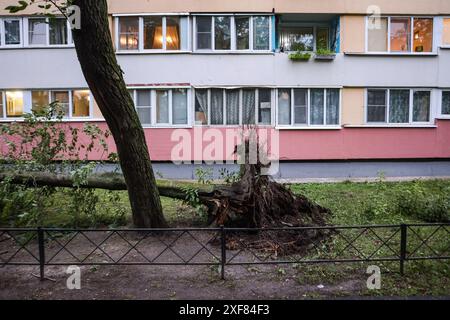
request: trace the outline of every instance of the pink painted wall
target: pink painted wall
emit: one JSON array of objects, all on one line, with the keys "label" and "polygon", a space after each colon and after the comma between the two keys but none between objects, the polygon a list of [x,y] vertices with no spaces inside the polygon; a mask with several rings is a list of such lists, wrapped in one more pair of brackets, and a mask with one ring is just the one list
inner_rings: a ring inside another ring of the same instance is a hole
[{"label": "pink painted wall", "polygon": [[[403,159],[426,158],[450,158],[450,120],[437,120],[437,128],[344,128],[340,130],[278,130],[280,139],[280,160],[334,160],[357,159]],[[174,130],[169,128],[165,129],[146,128],[145,133],[149,146],[152,161],[170,161],[172,148],[180,142],[171,140],[171,136]],[[198,155],[194,154],[194,129],[181,129],[181,131],[190,136],[192,140],[186,142],[191,152],[190,159],[198,159]],[[224,146],[222,150],[223,158],[233,159],[233,146]],[[90,154],[90,160],[96,160],[100,158],[101,153],[97,151]],[[109,141],[111,153],[116,151],[111,137]],[[214,132],[224,134],[226,128],[215,128]],[[3,153],[6,146],[2,138],[0,142],[0,149]],[[103,129],[107,128],[105,122],[97,122],[98,126]],[[70,123],[72,127],[82,127],[83,123]],[[205,147],[210,143],[204,141],[196,144]],[[197,137],[201,137],[201,132]],[[107,155],[103,155],[104,160]]]}]

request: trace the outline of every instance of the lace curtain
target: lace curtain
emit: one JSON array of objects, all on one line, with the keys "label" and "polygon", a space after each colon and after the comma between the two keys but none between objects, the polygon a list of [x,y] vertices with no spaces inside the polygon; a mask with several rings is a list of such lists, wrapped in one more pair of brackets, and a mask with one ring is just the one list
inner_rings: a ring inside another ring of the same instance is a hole
[{"label": "lace curtain", "polygon": [[211,92],[211,124],[223,124],[223,90],[219,89],[212,89]]},{"label": "lace curtain", "polygon": [[235,125],[239,124],[239,90],[227,90],[226,93],[226,102],[227,104],[226,109],[227,107],[226,121],[228,125]]},{"label": "lace curtain", "polygon": [[335,125],[339,124],[339,89],[327,89],[327,95],[326,116],[326,124],[331,125]]},{"label": "lace curtain", "polygon": [[282,125],[286,125],[291,124],[291,117],[290,113],[291,109],[291,103],[290,90],[288,89],[280,89],[278,92],[278,123]]},{"label": "lace curtain", "polygon": [[255,124],[255,90],[243,90],[243,124]]},{"label": "lace curtain", "polygon": [[430,92],[428,91],[416,91],[415,93],[414,91],[413,116],[413,121],[416,122],[427,122],[429,121],[430,109]]},{"label": "lace curtain", "polygon": [[57,19],[53,20],[50,20],[49,28],[50,34],[50,44],[54,45],[61,44],[67,44],[67,24],[66,19]]},{"label": "lace curtain", "polygon": [[450,91],[445,91],[443,92],[442,93],[442,114],[450,115]]},{"label": "lace curtain", "polygon": [[409,118],[410,90],[390,90],[390,97],[389,118],[389,122],[394,123],[405,123],[409,122]]},{"label": "lace curtain", "polygon": [[311,89],[310,94],[311,104],[310,108],[311,110],[311,116],[310,123],[314,125],[319,125],[324,123],[324,90],[322,89]]},{"label": "lace curtain", "polygon": [[199,90],[195,90],[196,101],[195,106],[195,116],[196,122],[198,122],[202,124],[207,124],[208,114],[208,103],[207,90],[203,90],[197,89]]}]

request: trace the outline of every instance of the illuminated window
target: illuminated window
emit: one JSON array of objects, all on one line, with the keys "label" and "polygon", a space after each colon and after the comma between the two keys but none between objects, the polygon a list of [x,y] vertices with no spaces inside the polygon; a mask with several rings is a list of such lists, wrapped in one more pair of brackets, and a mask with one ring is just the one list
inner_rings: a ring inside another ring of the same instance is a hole
[{"label": "illuminated window", "polygon": [[166,50],[180,50],[181,46],[180,35],[180,19],[181,18],[173,16],[175,17],[166,17],[166,31],[165,35],[166,35],[165,39],[166,43]]},{"label": "illuminated window", "polygon": [[31,95],[32,97],[32,111],[36,113],[42,113],[44,110],[49,104],[49,92],[47,91],[32,91]]},{"label": "illuminated window", "polygon": [[19,117],[23,116],[24,110],[24,101],[23,92],[21,91],[8,91],[10,92],[6,92],[6,116],[9,117]]},{"label": "illuminated window", "polygon": [[163,18],[156,16],[144,17],[144,49],[163,49]]},{"label": "illuminated window", "polygon": [[139,17],[121,17],[119,20],[119,48],[122,50],[139,50]]},{"label": "illuminated window", "polygon": [[411,34],[410,36],[411,28],[411,18],[391,18],[391,24],[390,26],[391,30],[390,39],[391,47],[391,51],[396,52],[409,52],[411,49]]},{"label": "illuminated window", "polygon": [[72,117],[88,117],[90,114],[90,94],[89,90],[76,90],[72,92]]},{"label": "illuminated window", "polygon": [[443,37],[442,41],[444,46],[450,46],[450,18],[444,18],[443,21]]},{"label": "illuminated window", "polygon": [[413,46],[414,52],[432,52],[433,44],[433,19],[427,18],[414,18],[414,33]]}]

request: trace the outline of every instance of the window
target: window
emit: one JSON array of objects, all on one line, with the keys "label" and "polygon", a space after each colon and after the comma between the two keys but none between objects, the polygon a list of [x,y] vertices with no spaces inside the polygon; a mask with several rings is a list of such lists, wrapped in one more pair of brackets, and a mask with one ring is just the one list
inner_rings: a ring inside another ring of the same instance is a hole
[{"label": "window", "polygon": [[119,48],[122,50],[139,50],[139,17],[121,17],[119,20]]},{"label": "window", "polygon": [[187,89],[172,89],[172,120],[173,124],[188,124],[188,98]]},{"label": "window", "polygon": [[229,125],[238,125],[239,123],[239,109],[240,105],[239,100],[239,90],[235,89],[231,90],[226,90],[226,124]]},{"label": "window", "polygon": [[54,18],[49,20],[49,44],[52,45],[64,45],[68,44],[68,33],[67,22],[65,18]]},{"label": "window", "polygon": [[195,38],[196,36],[195,47],[198,50],[248,50],[252,51],[265,50],[270,50],[270,16],[237,16],[226,15],[222,16],[195,16]]},{"label": "window", "polygon": [[231,34],[230,21],[231,21],[229,16],[218,16],[214,17],[214,23],[215,47],[214,45],[215,50],[230,50],[231,48]]},{"label": "window", "polygon": [[250,124],[255,124],[255,117],[256,97],[256,93],[254,89],[246,89],[242,90],[242,123],[252,125]]},{"label": "window", "polygon": [[70,102],[69,97],[69,91],[52,91],[51,94],[51,102],[57,104],[57,111],[58,115],[60,115],[64,117],[68,117],[70,116],[69,111],[69,106]]},{"label": "window", "polygon": [[450,115],[450,91],[443,91],[442,94],[442,98],[441,113],[444,115]]},{"label": "window", "polygon": [[239,50],[249,50],[250,48],[250,21],[249,17],[239,17],[238,15],[235,19],[236,41],[236,49]]},{"label": "window", "polygon": [[[340,89],[302,89],[278,89],[278,125],[308,126],[339,125],[340,119]],[[290,116],[293,111],[293,117]]]},{"label": "window", "polygon": [[163,49],[163,21],[162,17],[156,16],[149,17],[144,17],[144,49]]},{"label": "window", "polygon": [[210,120],[211,124],[216,125],[220,125],[224,123],[224,102],[223,104],[224,97],[224,93],[222,89],[211,89],[211,118]]},{"label": "window", "polygon": [[47,41],[47,26],[46,19],[44,18],[39,18],[35,19],[29,19],[28,22],[28,41],[29,45],[46,45]]},{"label": "window", "polygon": [[19,117],[23,116],[24,112],[24,95],[22,91],[7,91],[6,94],[6,116],[9,117]]},{"label": "window", "polygon": [[72,117],[89,117],[90,113],[90,94],[89,90],[75,90],[73,91],[72,92]]},{"label": "window", "polygon": [[431,106],[431,91],[429,90],[392,89],[369,89],[367,92],[367,123],[387,123],[398,124],[426,122],[430,122]]},{"label": "window", "polygon": [[173,17],[166,17],[165,43],[165,46],[166,50],[179,50],[181,49],[180,32],[180,18],[175,16]]},{"label": "window", "polygon": [[31,92],[32,102],[32,111],[38,114],[43,112],[46,107],[48,107],[49,103],[49,92],[47,91],[33,91]]},{"label": "window", "polygon": [[271,89],[258,89],[258,120],[259,124],[271,125],[271,116],[272,112],[271,107],[272,96]]},{"label": "window", "polygon": [[142,125],[151,125],[151,91],[149,90],[136,90],[136,109],[140,120]]},{"label": "window", "polygon": [[169,92],[166,90],[157,90],[156,93],[156,122],[159,124],[168,124],[169,122]]},{"label": "window", "polygon": [[203,125],[208,123],[208,90],[204,89],[196,89],[195,92],[195,120],[196,124],[203,124]]},{"label": "window", "polygon": [[270,50],[270,18],[267,16],[254,16],[253,19],[253,50]]},{"label": "window", "polygon": [[399,17],[385,17],[375,20],[368,18],[368,28],[367,51],[372,52],[412,53],[424,53],[433,51],[433,18]]},{"label": "window", "polygon": [[318,28],[317,28],[316,47],[317,50],[322,49],[322,50],[326,50],[329,49],[329,28],[325,28],[322,27]]},{"label": "window", "polygon": [[442,45],[445,46],[450,46],[450,18],[444,18],[443,21],[443,32]]},{"label": "window", "polygon": [[4,33],[5,41],[5,45],[20,45],[21,43],[21,20],[17,19],[4,19],[3,22]]}]

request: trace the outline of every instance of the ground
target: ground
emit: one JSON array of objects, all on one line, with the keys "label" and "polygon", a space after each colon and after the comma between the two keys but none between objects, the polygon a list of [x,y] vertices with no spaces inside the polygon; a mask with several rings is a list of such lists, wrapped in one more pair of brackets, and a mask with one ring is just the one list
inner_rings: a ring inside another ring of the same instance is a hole
[{"label": "ground", "polygon": [[[226,280],[221,280],[217,266],[90,266],[82,267],[81,290],[70,290],[66,288],[67,275],[64,267],[46,267],[46,276],[51,279],[41,282],[36,276],[40,271],[35,267],[19,267],[11,266],[0,268],[0,299],[176,299],[300,299],[334,297],[377,296],[450,296],[450,266],[447,260],[432,262],[428,261],[414,262],[407,262],[404,278],[398,272],[398,263],[387,263],[379,264],[381,271],[381,290],[368,290],[366,284],[368,263],[314,265],[228,266],[226,270]],[[429,197],[440,195],[447,197],[450,193],[450,181],[446,180],[389,183],[385,182],[367,183],[300,184],[291,186],[294,191],[303,193],[320,204],[331,209],[333,213],[330,223],[335,225],[401,223],[423,222],[423,218],[407,212],[398,212],[398,199],[400,195],[413,193],[414,198],[420,196]],[[165,214],[171,225],[183,226],[201,223],[202,216],[178,202],[168,199],[163,199]],[[59,221],[65,221],[66,217],[52,216],[47,218],[53,226]],[[126,195],[122,194],[124,206],[126,204]],[[114,240],[111,245],[118,245]]]}]

